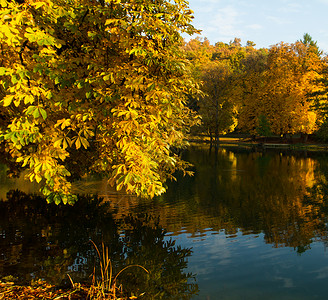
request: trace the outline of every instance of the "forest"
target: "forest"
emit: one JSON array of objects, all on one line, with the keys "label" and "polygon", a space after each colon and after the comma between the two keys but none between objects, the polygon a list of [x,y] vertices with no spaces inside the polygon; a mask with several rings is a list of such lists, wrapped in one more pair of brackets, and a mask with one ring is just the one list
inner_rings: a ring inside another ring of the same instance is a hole
[{"label": "forest", "polygon": [[217,140],[219,136],[232,132],[246,133],[261,136],[282,136],[300,134],[305,142],[309,134],[315,134],[323,141],[327,139],[327,123],[326,119],[327,99],[327,58],[309,34],[305,33],[302,39],[291,44],[282,42],[267,48],[257,49],[255,44],[251,41],[247,41],[246,46],[241,46],[241,40],[236,38],[228,44],[219,42],[212,46],[207,39],[193,39],[186,43],[183,48],[188,59],[192,64],[193,76],[202,82],[202,89],[204,96],[197,101],[191,97],[189,104],[201,115],[202,125],[197,129],[201,133],[209,135],[212,139]]}]

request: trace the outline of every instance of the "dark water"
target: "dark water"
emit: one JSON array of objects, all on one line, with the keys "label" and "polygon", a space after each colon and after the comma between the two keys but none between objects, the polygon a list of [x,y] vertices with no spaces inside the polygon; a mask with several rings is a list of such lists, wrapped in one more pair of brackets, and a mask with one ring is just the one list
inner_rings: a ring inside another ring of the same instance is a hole
[{"label": "dark water", "polygon": [[328,254],[326,250],[327,234],[328,154],[316,152],[284,152],[276,151],[256,152],[245,149],[221,149],[217,152],[197,147],[184,152],[185,158],[194,164],[195,177],[179,178],[177,182],[169,184],[168,193],[154,200],[148,201],[111,193],[104,181],[91,180],[76,184],[76,191],[92,194],[98,193],[101,197],[91,196],[81,196],[75,207],[46,205],[43,198],[29,193],[34,187],[8,180],[0,173],[2,185],[0,191],[6,201],[0,202],[0,279],[11,274],[18,282],[29,282],[33,279],[42,278],[59,285],[69,284],[67,273],[77,282],[90,281],[90,276],[98,265],[97,254],[89,239],[93,240],[101,249],[102,241],[109,249],[115,272],[130,264],[139,264],[151,271],[149,276],[142,270],[134,267],[123,273],[120,279],[126,289],[135,293],[147,292],[141,299],[328,299]]}]

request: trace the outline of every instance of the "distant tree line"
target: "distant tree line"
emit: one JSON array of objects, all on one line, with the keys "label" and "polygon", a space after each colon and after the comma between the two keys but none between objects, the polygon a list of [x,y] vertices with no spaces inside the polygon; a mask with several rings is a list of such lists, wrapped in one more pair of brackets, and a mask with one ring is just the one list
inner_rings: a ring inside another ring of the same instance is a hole
[{"label": "distant tree line", "polygon": [[282,42],[267,48],[256,49],[253,41],[247,41],[246,46],[241,46],[241,40],[236,38],[229,43],[219,42],[212,46],[207,39],[192,39],[184,45],[184,49],[193,69],[193,74],[202,84],[203,95],[197,103],[194,99],[190,99],[191,106],[198,111],[202,118],[202,125],[198,130],[208,135],[214,140],[218,140],[220,135],[235,131],[264,136],[276,135],[283,136],[289,134],[301,134],[306,139],[308,134],[316,133],[324,139],[328,139],[327,104],[328,70],[327,59],[309,34],[304,34],[303,39],[291,44]]}]

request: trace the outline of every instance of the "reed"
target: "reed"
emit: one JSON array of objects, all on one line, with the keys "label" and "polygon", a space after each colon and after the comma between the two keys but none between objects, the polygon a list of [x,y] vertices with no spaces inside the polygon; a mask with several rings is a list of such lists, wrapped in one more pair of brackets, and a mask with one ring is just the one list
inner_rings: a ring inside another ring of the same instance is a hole
[{"label": "reed", "polygon": [[[137,267],[143,269],[147,273],[149,273],[147,269],[140,265],[130,265],[125,267],[121,270],[114,276],[113,273],[113,269],[111,260],[109,256],[109,250],[107,246],[105,247],[104,243],[102,243],[102,251],[100,251],[95,243],[91,239],[90,243],[91,242],[96,250],[99,258],[100,271],[101,275],[101,279],[97,281],[96,275],[96,271],[94,267],[92,283],[88,293],[89,299],[101,300],[102,299],[118,300],[123,299],[122,296],[123,292],[122,285],[117,286],[117,278],[126,270],[130,268]],[[124,299],[137,299],[136,295]],[[142,296],[143,294],[138,295]]]}]

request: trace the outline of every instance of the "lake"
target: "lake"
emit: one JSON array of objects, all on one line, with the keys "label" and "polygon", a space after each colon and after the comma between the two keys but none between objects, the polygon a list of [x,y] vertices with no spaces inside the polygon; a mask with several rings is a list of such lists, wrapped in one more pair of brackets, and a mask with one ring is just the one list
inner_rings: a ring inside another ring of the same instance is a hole
[{"label": "lake", "polygon": [[93,178],[75,183],[75,190],[82,195],[75,206],[47,205],[42,197],[33,193],[36,187],[20,180],[6,179],[4,166],[0,172],[1,187],[0,218],[0,279],[10,275],[18,282],[28,283],[39,278],[64,287],[69,285],[68,273],[77,282],[88,282],[95,268],[99,273],[97,253],[90,240],[94,241],[101,251],[102,244],[108,247],[114,270],[117,272],[126,266],[136,264],[144,266],[151,274],[146,274],[141,268],[133,267],[123,272],[119,279],[125,289],[136,294],[147,292],[141,299],[326,299],[328,290],[327,218],[328,214],[328,153],[318,152],[277,150],[257,152],[252,149],[233,147],[211,150],[206,146],[193,146],[182,153],[185,159],[193,163],[194,177],[184,177],[177,173],[177,182],[168,183],[168,192],[152,201],[115,193],[109,188],[104,180]]}]

